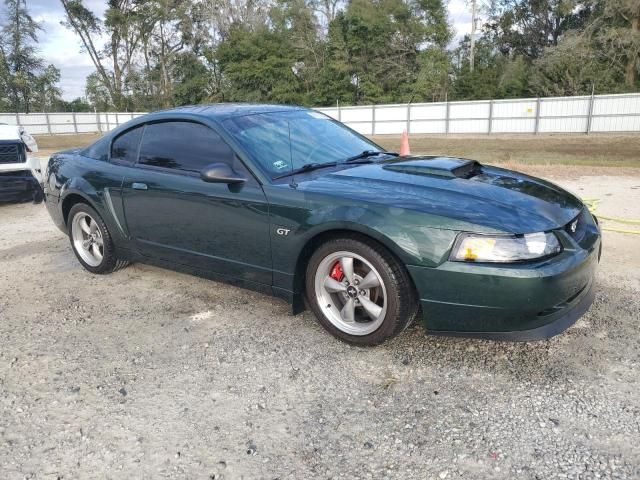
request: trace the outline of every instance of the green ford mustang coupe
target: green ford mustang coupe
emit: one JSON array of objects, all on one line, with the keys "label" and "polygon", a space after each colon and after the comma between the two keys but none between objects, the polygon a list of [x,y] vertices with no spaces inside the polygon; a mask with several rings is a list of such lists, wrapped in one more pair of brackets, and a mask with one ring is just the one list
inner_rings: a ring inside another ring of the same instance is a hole
[{"label": "green ford mustang coupe", "polygon": [[593,299],[593,279],[602,246],[597,222],[577,197],[546,181],[471,160],[437,156],[402,156],[385,150],[332,118],[305,108],[271,105],[224,104],[186,107],[145,115],[124,124],[86,148],[57,153],[50,158],[45,179],[46,206],[57,227],[68,234],[73,251],[84,268],[94,273],[109,273],[136,260],[219,280],[223,280],[284,298],[292,304],[294,314],[309,306],[325,330],[352,344],[373,345],[401,333],[417,315],[430,333],[512,340],[535,340],[557,335],[576,321],[589,307]]}]

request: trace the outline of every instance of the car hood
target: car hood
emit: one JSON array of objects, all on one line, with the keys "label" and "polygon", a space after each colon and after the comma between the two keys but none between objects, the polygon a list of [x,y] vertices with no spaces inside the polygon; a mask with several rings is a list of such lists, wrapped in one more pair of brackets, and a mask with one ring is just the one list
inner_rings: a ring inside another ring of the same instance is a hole
[{"label": "car hood", "polygon": [[582,202],[572,194],[549,182],[509,170],[482,165],[475,161],[448,157],[403,157],[391,161],[363,165],[319,175],[305,181],[298,180],[298,189],[304,192],[315,192],[351,198],[355,201],[375,203],[397,208],[404,208],[474,224],[502,232],[523,233],[546,231],[562,227],[575,218],[583,208]]},{"label": "car hood", "polygon": [[19,128],[15,126],[11,125],[6,125],[0,124],[0,140],[21,140],[20,135]]}]

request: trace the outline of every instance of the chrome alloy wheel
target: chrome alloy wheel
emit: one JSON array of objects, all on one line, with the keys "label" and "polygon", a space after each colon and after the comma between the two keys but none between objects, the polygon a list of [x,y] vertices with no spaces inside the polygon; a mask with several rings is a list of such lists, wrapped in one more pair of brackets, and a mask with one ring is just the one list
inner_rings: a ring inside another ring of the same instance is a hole
[{"label": "chrome alloy wheel", "polygon": [[104,244],[101,231],[96,222],[91,216],[84,212],[79,212],[73,217],[71,230],[73,243],[76,250],[79,255],[85,263],[92,267],[96,267],[100,265],[103,259],[104,253]]},{"label": "chrome alloy wheel", "polygon": [[327,318],[335,327],[348,334],[361,336],[370,334],[378,329],[385,318],[387,307],[387,294],[385,286],[380,275],[373,265],[364,258],[354,253],[346,251],[339,251],[329,255],[321,261],[316,271],[314,280],[316,300]]}]

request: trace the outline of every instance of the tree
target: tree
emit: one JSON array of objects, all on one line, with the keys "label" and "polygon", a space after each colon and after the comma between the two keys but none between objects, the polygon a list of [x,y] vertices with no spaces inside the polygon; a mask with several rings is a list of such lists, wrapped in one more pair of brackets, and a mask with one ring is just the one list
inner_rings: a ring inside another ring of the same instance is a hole
[{"label": "tree", "polygon": [[[334,44],[343,46],[343,52],[333,51],[343,64],[347,65],[353,93],[351,101],[355,103],[389,102],[431,99],[434,91],[417,90],[416,86],[431,87],[440,92],[446,88],[447,67],[442,68],[446,60],[446,47],[451,37],[444,4],[438,0],[351,0],[344,12],[338,13],[330,28]],[[431,69],[434,59],[438,59],[438,68]]]},{"label": "tree", "polygon": [[0,111],[29,112],[34,109],[44,109],[51,108],[60,101],[60,90],[57,86],[60,76],[59,70],[52,65],[45,66],[44,61],[37,54],[36,46],[41,28],[38,23],[33,20],[27,9],[25,0],[5,0],[0,25]]},{"label": "tree", "polygon": [[328,25],[335,19],[337,14],[339,11],[342,1],[340,0],[310,0],[308,5],[312,10],[323,18],[324,22],[324,26],[328,29]]},{"label": "tree", "polygon": [[[475,69],[469,64],[470,40],[468,36],[452,50],[445,0],[109,0],[104,18],[98,19],[81,0],[60,0],[66,9],[66,25],[76,32],[97,70],[87,79],[86,97],[98,109],[146,110],[204,101],[248,101],[298,103],[313,106],[319,105],[433,101],[456,99],[510,98],[535,95],[568,95],[589,93],[594,84],[597,92],[620,92],[639,88],[640,62],[640,0],[486,0],[478,3],[487,7],[488,20],[477,39]],[[12,79],[0,52],[0,86],[11,83]],[[106,45],[92,44],[98,33],[108,39]],[[8,103],[10,97],[0,94],[0,105]]]},{"label": "tree", "polygon": [[278,34],[289,46],[292,63],[290,67],[297,80],[299,89],[304,97],[303,103],[313,102],[315,95],[314,91],[318,83],[318,77],[325,66],[327,58],[326,51],[326,44],[321,37],[320,26],[311,6],[303,0],[281,0],[270,10],[270,22],[272,30]]},{"label": "tree", "polygon": [[57,86],[60,80],[60,73],[59,69],[52,65],[48,65],[40,75],[35,78],[33,91],[37,109],[45,112],[53,110],[57,106],[59,106],[61,91]]},{"label": "tree", "polygon": [[579,35],[567,35],[557,46],[547,49],[544,56],[535,61],[531,80],[532,88],[537,95],[544,96],[584,95],[591,94],[593,87],[597,85],[599,91],[613,93],[621,83],[616,81],[616,77],[620,78],[620,72],[610,68],[606,68],[598,54],[584,37]]},{"label": "tree", "polygon": [[174,75],[175,85],[172,96],[173,103],[177,105],[196,104],[201,103],[207,100],[209,96],[210,74],[209,70],[193,52],[186,52],[178,54],[174,61],[175,72]]},{"label": "tree", "polygon": [[601,49],[611,64],[624,69],[624,81],[627,89],[634,89],[638,87],[638,78],[640,67],[640,0],[603,0],[597,4],[602,12],[600,16],[593,21],[587,32],[594,41],[593,49]]},{"label": "tree", "polygon": [[640,68],[640,34],[638,30],[640,21],[640,0],[597,0],[589,5],[589,20],[583,28],[570,30],[555,46],[546,49],[541,57],[535,61],[531,83],[535,91],[542,95],[573,95],[590,93],[595,86],[595,92],[608,93],[632,91],[638,88],[638,72]]},{"label": "tree", "polygon": [[[126,92],[127,76],[131,75],[134,64],[134,55],[138,48],[141,37],[146,30],[144,2],[140,2],[136,0],[109,0],[104,22],[85,6],[82,0],[60,0],[66,12],[66,21],[62,24],[74,31],[80,38],[84,49],[90,57],[96,69],[96,75],[95,80],[99,81],[109,94],[110,102],[116,109],[127,109]],[[108,35],[109,41],[103,50],[92,39],[103,34]]]},{"label": "tree", "polygon": [[495,0],[490,11],[490,19],[485,27],[494,46],[502,53],[513,57],[521,55],[529,59],[535,59],[541,56],[547,47],[557,46],[562,36],[569,30],[582,28],[591,15],[591,4],[586,0]]},{"label": "tree", "polygon": [[43,62],[36,54],[34,44],[38,42],[37,35],[40,28],[27,11],[25,0],[5,0],[6,21],[0,32],[0,56],[3,66],[4,85],[7,90],[9,102],[15,112],[23,110],[28,113],[30,109],[34,87],[37,77],[37,72],[43,67]]},{"label": "tree", "polygon": [[239,25],[230,30],[229,37],[218,46],[216,55],[224,81],[224,86],[219,99],[226,101],[245,101],[262,102],[269,101],[281,103],[299,103],[302,99],[300,92],[300,81],[294,73],[295,55],[285,36],[280,32],[270,30],[266,25],[253,32],[248,31]]},{"label": "tree", "polygon": [[93,107],[88,103],[86,99],[82,98],[76,98],[69,102],[62,100],[59,101],[56,108],[58,111],[71,112],[93,112]]},{"label": "tree", "polygon": [[104,85],[96,72],[95,72],[86,77],[85,94],[89,102],[99,111],[109,111],[112,104],[111,103],[112,99],[109,90]]},{"label": "tree", "polygon": [[210,42],[210,46],[213,47],[220,41],[226,39],[234,26],[241,26],[248,31],[252,31],[263,26],[267,23],[270,8],[274,5],[271,0],[202,0],[202,4],[201,15],[207,20]]}]

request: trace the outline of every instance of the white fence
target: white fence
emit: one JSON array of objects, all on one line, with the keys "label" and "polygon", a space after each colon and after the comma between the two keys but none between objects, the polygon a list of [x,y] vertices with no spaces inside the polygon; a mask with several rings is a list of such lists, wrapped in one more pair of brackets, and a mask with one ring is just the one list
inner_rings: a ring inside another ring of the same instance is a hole
[{"label": "white fence", "polygon": [[589,133],[640,132],[640,94],[610,95],[522,99],[406,104],[324,108],[318,109],[365,135],[388,134],[399,134],[404,130],[416,134],[493,134],[516,133],[541,134],[550,133]]},{"label": "white fence", "polygon": [[143,115],[145,112],[124,113],[120,112],[116,113],[32,113],[28,114],[20,113],[16,114],[10,113],[0,113],[0,123],[17,124],[25,127],[28,132],[32,134],[64,134],[85,133],[106,132],[136,117]]},{"label": "white fence", "polygon": [[[553,133],[587,133],[640,132],[640,94],[631,94],[499,100],[337,107],[317,109],[366,135],[387,134],[399,134],[404,130],[416,134],[493,134],[516,133],[540,134]],[[0,123],[18,123],[34,134],[51,134],[104,132],[144,113],[56,113],[0,114]]]}]

